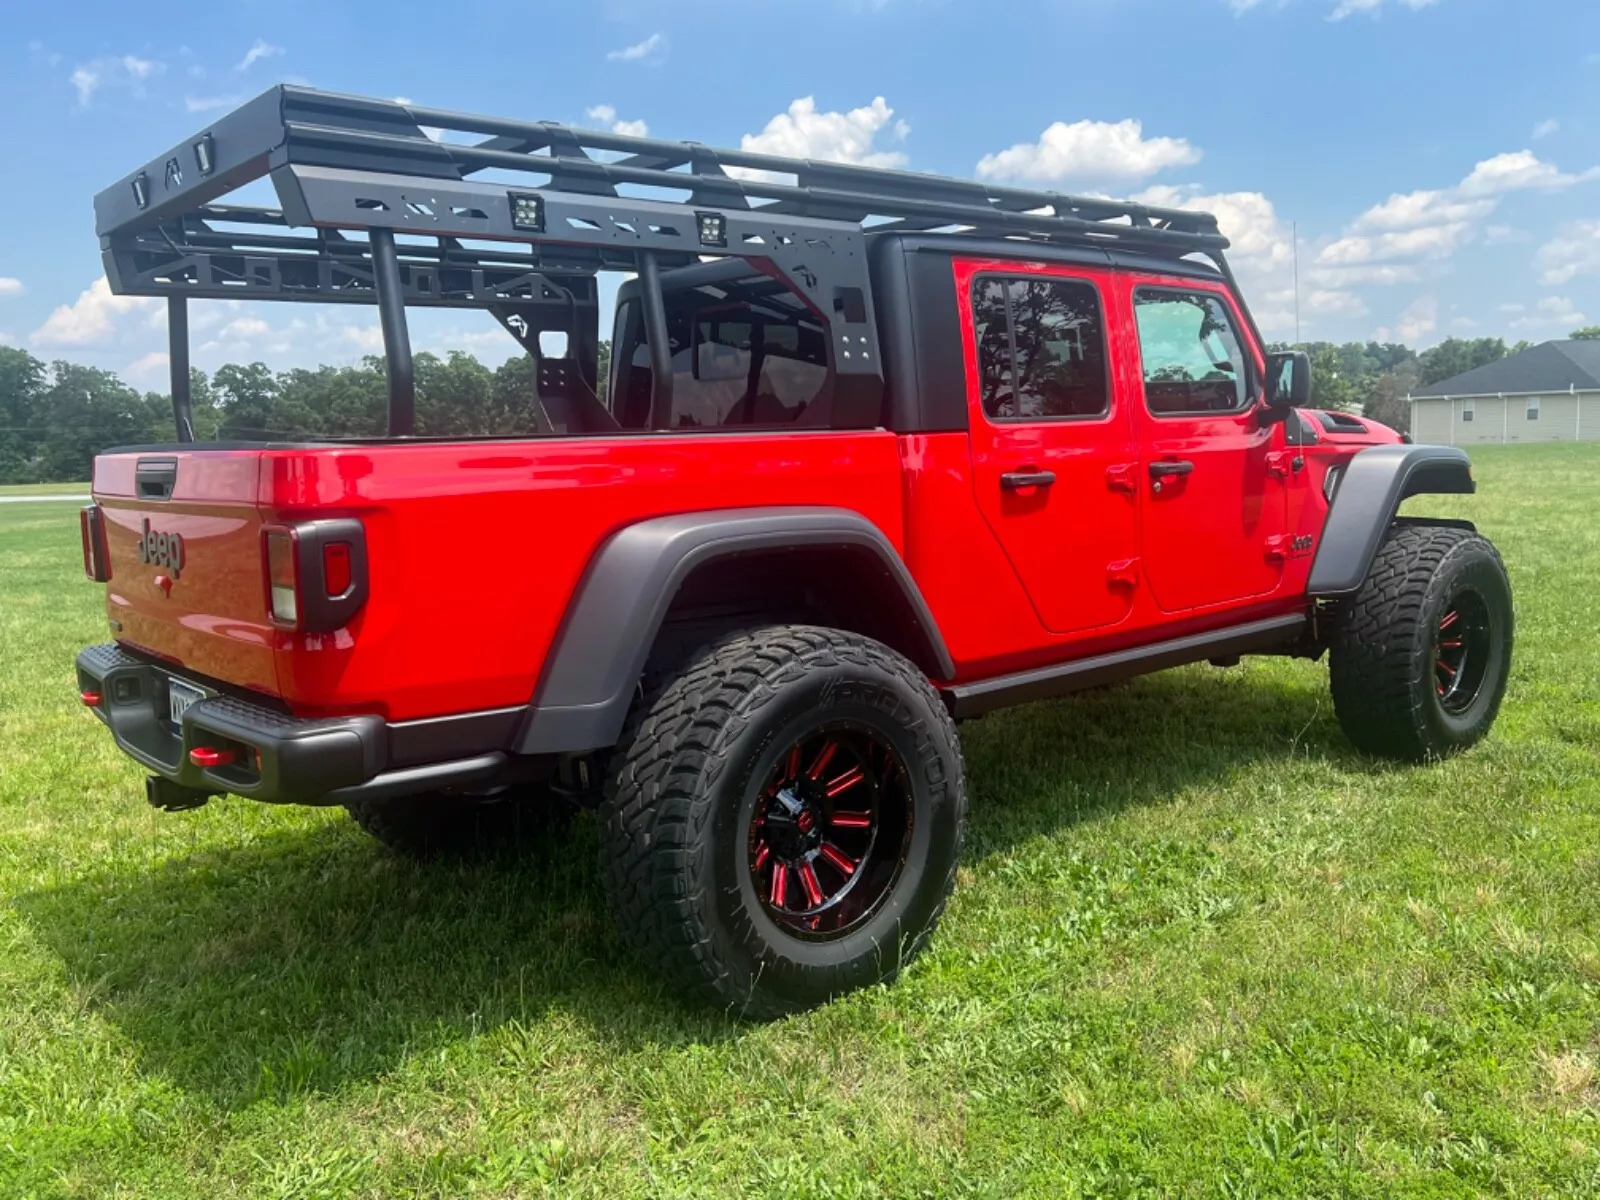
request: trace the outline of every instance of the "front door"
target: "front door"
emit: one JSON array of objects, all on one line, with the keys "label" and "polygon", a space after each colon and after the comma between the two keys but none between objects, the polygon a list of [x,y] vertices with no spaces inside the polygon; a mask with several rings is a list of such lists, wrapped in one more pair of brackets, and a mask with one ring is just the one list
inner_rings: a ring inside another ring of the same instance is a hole
[{"label": "front door", "polygon": [[998,262],[957,262],[968,370],[970,445],[977,502],[1047,630],[1064,633],[1116,625],[1128,616],[1138,578],[1137,458],[1127,404],[1114,387],[1106,315],[1114,284],[1107,273]]},{"label": "front door", "polygon": [[1135,319],[1142,390],[1134,418],[1140,445],[1140,485],[1143,491],[1142,542],[1145,571],[1159,608],[1170,613],[1226,606],[1270,595],[1283,580],[1287,505],[1281,423],[1263,419],[1259,365],[1244,336],[1238,313],[1225,288],[1189,280],[1122,278]]}]

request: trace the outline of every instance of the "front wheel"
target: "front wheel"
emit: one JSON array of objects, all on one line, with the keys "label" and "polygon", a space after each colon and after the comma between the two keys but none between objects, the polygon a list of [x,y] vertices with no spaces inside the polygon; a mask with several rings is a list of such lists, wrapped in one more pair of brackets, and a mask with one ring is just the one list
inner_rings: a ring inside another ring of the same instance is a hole
[{"label": "front wheel", "polygon": [[1502,561],[1491,543],[1468,530],[1451,526],[1399,525],[1391,530],[1359,591],[1341,606],[1329,657],[1335,713],[1351,742],[1371,753],[1408,760],[1442,758],[1469,747],[1486,736],[1499,711],[1509,678],[1514,626],[1510,585]]},{"label": "front wheel", "polygon": [[625,935],[652,966],[675,985],[740,1014],[762,1019],[805,1008],[850,990],[891,978],[928,941],[951,889],[961,848],[966,808],[961,758],[952,721],[930,683],[911,663],[879,643],[846,632],[806,626],[779,626],[742,632],[709,647],[634,711],[607,782],[602,868],[616,917]]}]

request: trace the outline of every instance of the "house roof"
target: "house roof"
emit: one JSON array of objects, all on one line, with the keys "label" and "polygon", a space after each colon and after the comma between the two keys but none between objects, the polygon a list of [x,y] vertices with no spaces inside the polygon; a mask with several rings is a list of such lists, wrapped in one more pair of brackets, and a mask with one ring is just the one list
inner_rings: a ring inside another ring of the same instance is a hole
[{"label": "house roof", "polygon": [[1560,340],[1548,342],[1417,390],[1411,394],[1413,399],[1436,397],[1491,396],[1499,394],[1521,394],[1600,390],[1600,340]]}]

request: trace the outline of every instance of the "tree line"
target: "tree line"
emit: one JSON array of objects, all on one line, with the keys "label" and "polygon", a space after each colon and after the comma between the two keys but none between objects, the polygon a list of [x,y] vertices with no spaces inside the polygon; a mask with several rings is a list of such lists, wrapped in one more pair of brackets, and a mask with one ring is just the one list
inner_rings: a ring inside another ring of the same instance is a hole
[{"label": "tree line", "polygon": [[[171,442],[174,422],[169,393],[134,389],[111,372],[66,361],[44,363],[22,349],[0,346],[0,484],[88,480],[94,454],[112,446]],[[387,390],[383,359],[372,356],[355,365],[274,371],[261,363],[223,365],[210,375],[191,371],[195,433],[200,440],[283,440],[382,437],[386,424]],[[1409,428],[1408,393],[1527,348],[1526,341],[1510,346],[1501,338],[1449,339],[1421,353],[1398,343],[1310,343],[1301,346],[1313,359],[1313,406],[1358,412],[1403,431]],[[445,357],[422,352],[415,357],[417,433],[424,436],[515,435],[535,429],[533,359],[522,354],[491,370],[469,354],[453,350]],[[1576,331],[1571,336],[1600,340],[1599,326]],[[601,379],[605,378],[610,346],[601,343]]]}]

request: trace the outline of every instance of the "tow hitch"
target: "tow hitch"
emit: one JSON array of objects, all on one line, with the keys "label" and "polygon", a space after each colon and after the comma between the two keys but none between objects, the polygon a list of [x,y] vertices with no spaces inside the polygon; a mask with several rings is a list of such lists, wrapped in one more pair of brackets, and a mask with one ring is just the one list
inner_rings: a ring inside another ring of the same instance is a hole
[{"label": "tow hitch", "polygon": [[213,794],[208,792],[183,786],[159,776],[148,776],[146,780],[146,797],[149,804],[158,809],[169,812],[176,812],[198,808],[206,804]]}]

